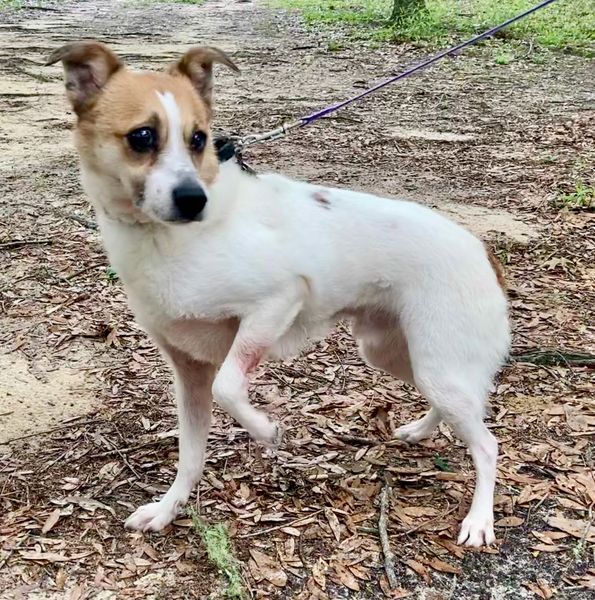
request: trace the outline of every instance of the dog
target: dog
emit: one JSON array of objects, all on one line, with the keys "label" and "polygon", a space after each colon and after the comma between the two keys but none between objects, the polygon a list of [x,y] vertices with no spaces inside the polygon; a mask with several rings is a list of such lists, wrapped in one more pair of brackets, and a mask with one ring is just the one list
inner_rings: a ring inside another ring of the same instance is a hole
[{"label": "dog", "polygon": [[213,65],[218,62],[237,72],[237,67],[223,51],[212,47],[193,47],[165,72],[132,71],[106,46],[93,40],[69,44],[53,52],[46,64],[63,63],[67,96],[76,115],[75,142],[79,154],[83,186],[93,204],[108,257],[121,279],[137,321],[152,337],[174,370],[179,424],[179,464],[174,483],[161,500],[141,507],[128,518],[124,526],[139,531],[159,531],[175,519],[202,476],[213,399],[257,440],[272,445],[279,443],[280,427],[248,402],[249,373],[267,357],[286,357],[299,351],[308,340],[322,337],[341,319],[349,319],[363,359],[369,364],[417,387],[432,406],[424,418],[398,428],[397,437],[412,444],[430,436],[443,419],[470,449],[477,476],[471,507],[461,526],[458,543],[473,546],[494,543],[493,504],[498,444],[483,422],[485,405],[494,377],[508,355],[510,341],[507,301],[497,263],[474,235],[431,209],[411,202],[380,198],[369,194],[302,183],[274,174],[255,176],[244,173],[236,160],[218,161],[211,134]]}]

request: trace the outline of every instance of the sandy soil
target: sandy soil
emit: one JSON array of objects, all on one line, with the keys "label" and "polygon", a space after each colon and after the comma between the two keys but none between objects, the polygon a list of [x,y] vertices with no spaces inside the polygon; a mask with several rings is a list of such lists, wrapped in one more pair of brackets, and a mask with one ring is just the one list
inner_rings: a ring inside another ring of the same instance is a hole
[{"label": "sandy soil", "polygon": [[[101,462],[118,454],[111,442],[100,445],[109,423],[126,446],[154,431],[168,431],[175,425],[168,397],[169,377],[154,349],[130,319],[119,284],[109,280],[93,216],[81,191],[70,133],[73,124],[64,99],[60,69],[42,67],[44,59],[56,46],[71,40],[95,37],[107,42],[135,68],[161,68],[189,46],[200,43],[216,44],[231,54],[243,70],[239,76],[217,72],[216,123],[218,130],[244,133],[266,129],[337,100],[389,74],[424,53],[408,45],[367,46],[347,39],[341,51],[328,52],[326,33],[305,32],[297,17],[254,2],[208,1],[204,6],[118,2],[60,2],[0,15],[0,341],[0,453],[5,461],[0,499],[8,516],[28,507],[45,515],[53,479],[83,494],[87,454]],[[592,214],[552,211],[548,202],[558,189],[572,188],[572,181],[593,177],[593,95],[587,59],[549,54],[544,64],[533,64],[529,48],[527,57],[505,66],[495,64],[489,47],[470,52],[280,142],[256,148],[246,158],[257,169],[275,169],[303,179],[416,200],[440,209],[489,241],[509,267],[518,349],[556,347],[587,350],[594,345],[588,307],[593,301],[593,266],[581,258],[594,249]],[[539,567],[529,567],[526,532],[510,535],[514,567],[502,556],[468,554],[460,580],[438,573],[429,587],[403,568],[404,587],[419,597],[498,598],[532,597],[522,578],[540,578],[550,559],[542,552]],[[529,370],[516,365],[506,374],[499,403],[514,397],[519,414],[541,414],[592,393],[584,372],[557,367]],[[22,560],[13,539],[0,557],[7,588],[27,592],[56,589],[58,571],[34,569],[35,561]],[[155,488],[152,471],[131,459],[123,463],[143,486],[114,490],[109,500],[119,502],[119,519],[146,494],[160,492],[167,477]],[[276,598],[311,594],[311,555],[304,551],[301,570],[287,588],[268,591]],[[130,585],[141,596],[176,588],[176,578],[165,568],[157,585],[140,567]],[[185,562],[196,561],[196,569],[178,570],[201,596],[218,576],[198,569],[206,560],[200,553]],[[141,542],[125,534],[114,520],[110,561]],[[580,559],[565,569],[570,597],[582,598],[578,581],[587,568]],[[379,588],[362,586],[364,596],[351,595],[340,578],[324,592],[334,597],[375,597]],[[85,564],[79,564],[80,573],[70,568],[64,589],[90,588]],[[483,555],[500,578],[491,593],[482,584]],[[425,541],[422,531],[407,538],[407,553],[416,557]],[[265,389],[300,398],[285,377]],[[524,436],[523,415],[508,431],[509,440]],[[98,443],[101,452],[68,449],[73,442]],[[381,389],[393,389],[392,384],[357,367]],[[220,456],[213,450],[213,477],[221,476]],[[53,468],[34,482],[25,474],[45,468]],[[268,587],[256,577],[248,581],[259,594]],[[323,345],[314,356],[324,363],[331,350]],[[340,334],[334,349],[353,350]],[[20,548],[38,547],[40,541],[28,536]],[[468,463],[461,452],[451,458],[455,466]],[[246,439],[233,433],[230,443],[246,446]],[[238,553],[245,558],[248,548],[237,538]],[[428,595],[456,589],[459,596]],[[533,412],[535,397],[547,397]],[[393,416],[399,421],[408,418],[406,411]],[[154,464],[161,464],[169,455],[165,452]],[[9,446],[5,442],[31,435]],[[294,369],[312,370],[297,362]],[[258,542],[267,549],[267,535]]]}]

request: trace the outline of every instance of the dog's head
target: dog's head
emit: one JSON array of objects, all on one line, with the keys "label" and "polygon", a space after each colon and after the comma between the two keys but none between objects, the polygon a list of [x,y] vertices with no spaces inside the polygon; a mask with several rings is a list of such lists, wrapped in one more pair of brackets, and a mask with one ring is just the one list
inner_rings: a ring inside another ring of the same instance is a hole
[{"label": "dog's head", "polygon": [[64,67],[67,96],[77,116],[75,139],[82,165],[83,183],[88,194],[109,214],[115,217],[140,222],[187,222],[200,220],[208,200],[208,189],[218,173],[218,161],[211,138],[210,127],[212,108],[212,77],[213,63],[222,63],[237,72],[237,67],[222,51],[211,47],[194,47],[165,72],[136,72],[128,70],[117,56],[104,45],[93,40],[66,45],[53,52],[46,63],[51,64],[61,61]]}]

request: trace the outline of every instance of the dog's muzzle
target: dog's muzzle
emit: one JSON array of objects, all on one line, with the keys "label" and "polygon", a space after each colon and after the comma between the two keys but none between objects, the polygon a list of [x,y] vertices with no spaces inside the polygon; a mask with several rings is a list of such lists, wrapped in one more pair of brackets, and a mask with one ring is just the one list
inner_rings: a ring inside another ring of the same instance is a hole
[{"label": "dog's muzzle", "polygon": [[207,202],[207,197],[202,187],[197,183],[193,181],[184,181],[173,189],[172,193],[172,197],[174,208],[174,216],[173,220],[177,221],[188,222],[201,220],[202,212]]}]

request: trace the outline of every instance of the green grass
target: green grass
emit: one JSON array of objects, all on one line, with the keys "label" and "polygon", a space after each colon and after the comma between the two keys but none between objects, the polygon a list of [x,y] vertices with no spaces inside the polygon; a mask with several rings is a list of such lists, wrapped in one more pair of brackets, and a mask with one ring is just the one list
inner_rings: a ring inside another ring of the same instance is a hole
[{"label": "green grass", "polygon": [[226,586],[224,593],[227,598],[245,599],[247,595],[237,558],[234,556],[227,528],[224,524],[220,523],[213,525],[206,524],[199,516],[194,509],[190,508],[187,511],[192,520],[194,529],[200,536],[206,550],[208,559],[225,578]]},{"label": "green grass", "polygon": [[[393,27],[388,22],[392,4],[391,0],[269,0],[273,5],[299,9],[308,24],[343,25],[351,29],[353,35],[366,38],[424,41],[441,44],[452,38],[462,38],[485,30],[534,5],[538,0],[426,0],[426,10],[399,27]],[[558,1],[508,28],[500,35],[509,39],[530,40],[545,47],[568,50],[589,55],[595,54],[595,13],[592,0],[558,0]]]},{"label": "green grass", "polygon": [[595,187],[588,185],[586,185],[583,181],[578,182],[573,190],[569,192],[559,192],[554,198],[552,203],[555,208],[568,208],[574,210],[588,209],[595,208]]},{"label": "green grass", "polygon": [[109,265],[106,269],[106,277],[109,283],[111,284],[115,283],[118,279],[118,276],[115,270],[110,266]]},{"label": "green grass", "polygon": [[434,464],[438,470],[445,472],[451,472],[452,470],[450,466],[446,460],[439,455],[435,455],[433,461],[434,459]]},{"label": "green grass", "polygon": [[5,8],[20,8],[22,3],[21,0],[0,0],[0,9]]}]

